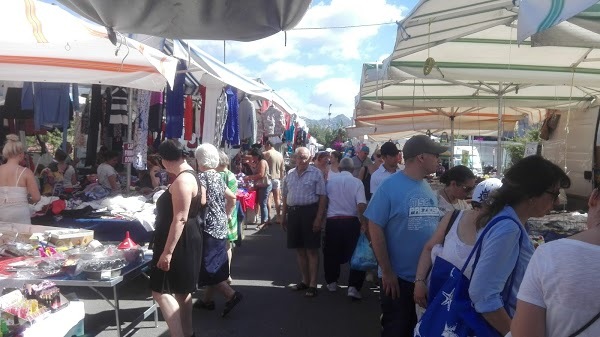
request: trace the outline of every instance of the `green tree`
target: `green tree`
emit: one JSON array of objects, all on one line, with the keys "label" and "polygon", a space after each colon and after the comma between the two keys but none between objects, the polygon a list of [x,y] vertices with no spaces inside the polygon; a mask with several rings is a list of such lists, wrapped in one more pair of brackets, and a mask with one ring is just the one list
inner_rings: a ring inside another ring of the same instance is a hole
[{"label": "green tree", "polygon": [[345,128],[341,124],[334,128],[323,125],[317,125],[309,125],[309,132],[311,136],[315,137],[318,143],[331,148],[337,147],[334,144],[338,142],[342,143],[347,139]]},{"label": "green tree", "polygon": [[537,129],[531,129],[526,132],[523,137],[516,137],[511,140],[518,144],[513,144],[506,146],[506,152],[510,155],[511,161],[510,160],[511,165],[523,158],[525,150],[525,144],[532,142],[537,142],[541,141],[540,134],[540,130],[536,128]]},{"label": "green tree", "polygon": [[[53,129],[52,131],[48,131],[46,134],[41,136],[42,141],[46,142],[46,147],[50,154],[54,154],[54,151],[59,148],[62,143],[63,139],[63,132],[57,129]],[[42,151],[37,141],[35,136],[27,136],[27,145],[29,146],[29,150],[33,150],[37,152]],[[67,141],[72,143],[74,135],[73,125],[67,130]]]}]

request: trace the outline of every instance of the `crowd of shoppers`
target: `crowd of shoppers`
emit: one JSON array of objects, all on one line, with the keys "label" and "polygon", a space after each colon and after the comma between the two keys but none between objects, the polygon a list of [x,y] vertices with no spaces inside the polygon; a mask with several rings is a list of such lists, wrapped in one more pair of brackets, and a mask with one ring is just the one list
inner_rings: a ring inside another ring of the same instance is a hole
[{"label": "crowd of shoppers", "polygon": [[[435,193],[425,178],[437,172],[440,155],[448,149],[425,136],[414,136],[407,141],[401,151],[393,142],[386,142],[377,150],[374,163],[367,163],[369,149],[363,146],[356,159],[343,158],[340,153],[318,153],[313,158],[307,148],[298,147],[294,155],[295,167],[285,174],[282,162],[269,143],[265,152],[255,149],[250,152],[256,164],[254,172],[247,179],[258,183],[262,227],[270,221],[267,200],[275,180],[282,193],[281,226],[287,233],[287,247],[295,251],[301,280],[291,288],[309,297],[318,296],[319,248],[323,249],[325,288],[330,292],[337,292],[341,265],[349,262],[362,232],[368,237],[378,263],[381,309],[381,336],[413,336],[418,319],[416,306],[428,308],[436,290],[428,287],[436,259],[441,258],[459,268],[465,263],[477,240],[483,242],[477,265],[468,264],[464,274],[470,281],[468,293],[475,311],[501,335],[526,336],[566,336],[577,330],[587,329],[581,336],[596,336],[599,332],[593,320],[597,316],[597,302],[593,296],[600,289],[594,277],[598,273],[594,259],[599,251],[600,193],[596,189],[589,200],[588,230],[573,237],[544,245],[535,252],[525,228],[528,218],[544,216],[556,206],[560,188],[570,187],[570,179],[558,166],[539,156],[523,158],[508,169],[502,180],[491,178],[475,184],[476,176],[466,166],[456,166],[446,171],[440,178],[443,188]],[[163,166],[175,179],[158,201],[151,288],[173,335],[194,336],[191,326],[191,294],[200,287],[205,287],[203,295],[192,307],[215,310],[214,293],[220,293],[226,300],[222,315],[227,315],[244,297],[231,287],[230,267],[232,243],[238,239],[235,205],[236,176],[228,170],[229,157],[209,144],[200,145],[195,154],[199,174],[185,162],[185,153],[177,141],[166,140],[159,148]],[[350,267],[347,296],[359,301],[366,272]],[[363,176],[369,172],[372,196],[369,202],[364,182],[352,173]],[[487,224],[501,220],[480,237]]]}]

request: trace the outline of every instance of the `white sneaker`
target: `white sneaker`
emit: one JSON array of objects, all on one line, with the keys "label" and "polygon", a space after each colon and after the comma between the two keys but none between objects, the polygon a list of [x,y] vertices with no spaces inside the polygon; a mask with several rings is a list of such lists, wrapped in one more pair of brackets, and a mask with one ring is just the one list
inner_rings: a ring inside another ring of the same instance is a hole
[{"label": "white sneaker", "polygon": [[327,283],[327,287],[326,285],[328,291],[331,292],[336,292],[337,290],[337,282],[333,282],[328,284]]},{"label": "white sneaker", "polygon": [[354,300],[358,300],[362,299],[362,296],[358,290],[354,287],[348,287],[348,294],[347,296],[352,298]]}]

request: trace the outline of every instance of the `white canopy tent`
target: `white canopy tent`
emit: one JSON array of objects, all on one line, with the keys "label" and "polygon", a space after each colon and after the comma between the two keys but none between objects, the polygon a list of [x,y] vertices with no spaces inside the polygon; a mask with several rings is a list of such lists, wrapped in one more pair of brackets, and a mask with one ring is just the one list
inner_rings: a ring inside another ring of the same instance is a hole
[{"label": "white canopy tent", "polygon": [[172,83],[175,75],[177,60],[157,50],[134,40],[120,37],[118,47],[114,46],[107,37],[104,28],[87,22],[70,14],[57,6],[32,0],[14,0],[3,3],[0,13],[0,29],[4,32],[0,38],[2,49],[0,53],[0,80],[9,81],[53,82],[115,85],[157,91],[162,90],[168,81]]},{"label": "white canopy tent", "polygon": [[189,1],[173,0],[137,0],[133,1],[113,0],[57,0],[64,6],[86,18],[96,23],[123,33],[136,33],[178,39],[230,40],[247,41],[257,40],[294,27],[300,22],[310,5],[311,0],[255,0],[248,2],[242,1],[202,0]]},{"label": "white canopy tent", "polygon": [[[452,140],[455,129],[463,135],[498,135],[498,124],[499,119],[497,107],[498,96],[490,92],[488,88],[479,83],[455,84],[438,80],[418,79],[408,74],[396,71],[389,74],[381,70],[381,64],[364,64],[361,82],[360,93],[357,99],[354,118],[356,127],[347,129],[351,136],[388,137],[392,138],[403,135],[428,131],[435,134],[443,132],[449,133]],[[528,92],[523,95],[508,94],[501,118],[502,130],[513,130],[516,122],[537,123],[544,117],[545,111],[541,108],[564,106],[571,104],[587,105],[591,99],[584,94],[573,101],[556,100],[556,95],[545,99],[538,97],[536,92],[528,87]]]},{"label": "white canopy tent", "polygon": [[[522,2],[519,7],[518,22],[518,41],[521,42],[527,38],[535,34],[546,30],[558,24],[563,21],[571,18],[581,12],[598,3],[598,0],[571,0],[567,1],[545,0],[528,0]],[[580,23],[585,24],[585,18],[583,23],[580,18]]]},{"label": "white canopy tent", "polygon": [[[262,83],[244,76],[230,69],[224,64],[188,41],[173,40],[173,55],[178,58],[189,61],[188,72],[199,80],[200,83],[207,87],[206,96],[206,111],[215,111],[217,99],[225,85],[230,85],[250,95],[269,100],[277,107],[281,110],[290,114],[294,113],[294,111],[281,96],[278,95],[273,89]],[[214,114],[206,114],[205,119],[203,133],[203,138],[208,139],[213,139],[215,130],[212,126],[216,117]]]},{"label": "white canopy tent", "polygon": [[[405,56],[404,47],[406,41],[397,42],[394,52],[388,60],[389,72],[397,71],[401,74],[408,74],[418,77],[443,81],[454,84],[469,85],[473,82],[479,83],[496,95],[500,114],[506,97],[512,93],[517,97],[530,90],[550,100],[576,102],[586,95],[593,106],[599,92],[598,79],[600,72],[600,49],[590,48],[556,47],[557,46],[533,48],[529,39],[518,47],[516,43],[516,27],[500,25],[417,52]],[[496,152],[501,158],[501,149]],[[428,64],[424,66],[426,59]]]}]

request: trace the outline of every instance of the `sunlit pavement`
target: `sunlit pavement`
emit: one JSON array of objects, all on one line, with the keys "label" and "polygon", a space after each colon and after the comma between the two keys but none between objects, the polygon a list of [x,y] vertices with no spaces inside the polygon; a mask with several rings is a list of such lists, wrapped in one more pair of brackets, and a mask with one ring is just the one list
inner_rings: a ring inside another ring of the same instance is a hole
[{"label": "sunlit pavement", "polygon": [[[232,266],[233,288],[244,294],[244,300],[225,318],[220,318],[225,299],[216,297],[216,311],[209,311],[194,309],[194,326],[197,337],[239,336],[262,337],[278,336],[303,337],[363,337],[379,335],[379,315],[378,294],[370,282],[366,282],[362,290],[363,300],[354,303],[347,296],[347,267],[343,268],[338,291],[332,294],[325,289],[322,268],[320,265],[319,292],[317,298],[305,298],[303,292],[296,292],[289,289],[289,285],[300,280],[294,252],[285,248],[286,241],[285,234],[279,226],[271,226],[259,232],[254,231],[254,226],[249,226],[243,244],[235,249]],[[96,294],[86,289],[65,288],[64,292],[76,292],[79,297],[85,300],[86,312],[85,328],[87,336],[117,336],[115,326],[113,309]],[[128,322],[142,312],[141,307],[150,303],[146,300],[150,295],[147,279],[140,277],[119,289],[122,321]],[[165,321],[159,316],[158,328],[154,328],[154,323],[150,317],[131,333],[135,336],[169,336]],[[106,297],[112,297],[111,292],[105,292]]]}]

